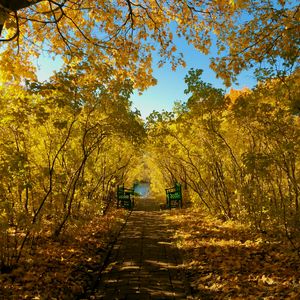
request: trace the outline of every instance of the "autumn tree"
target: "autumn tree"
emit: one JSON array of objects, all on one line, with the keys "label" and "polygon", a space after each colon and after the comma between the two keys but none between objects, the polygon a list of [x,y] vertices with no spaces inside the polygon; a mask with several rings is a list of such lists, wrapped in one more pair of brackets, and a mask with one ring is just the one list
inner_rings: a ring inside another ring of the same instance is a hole
[{"label": "autumn tree", "polygon": [[1,138],[0,150],[1,154],[1,178],[0,193],[2,201],[0,205],[1,213],[0,236],[2,248],[0,250],[0,265],[10,266],[18,261],[29,239],[32,240],[41,233],[58,237],[67,226],[76,223],[81,224],[97,215],[104,214],[108,208],[114,205],[114,196],[115,186],[125,180],[129,169],[133,166],[144,136],[143,124],[138,113],[131,111],[130,95],[132,91],[132,83],[126,80],[121,84],[107,74],[106,84],[90,79],[87,62],[81,62],[79,67],[67,68],[53,76],[48,82],[42,83],[33,82],[26,85],[7,84],[5,88],[1,88],[1,122],[0,126]]},{"label": "autumn tree", "polygon": [[237,219],[250,224],[260,232],[284,234],[295,246],[299,236],[299,157],[299,112],[297,108],[299,89],[299,73],[295,72],[283,81],[279,79],[272,79],[260,84],[252,90],[246,89],[239,91],[231,90],[226,96],[223,91],[201,80],[201,70],[191,70],[186,77],[187,88],[186,92],[191,93],[187,103],[175,106],[172,113],[153,113],[148,122],[147,127],[154,161],[165,177],[165,185],[174,178],[186,186],[193,203],[210,213],[223,219]]}]

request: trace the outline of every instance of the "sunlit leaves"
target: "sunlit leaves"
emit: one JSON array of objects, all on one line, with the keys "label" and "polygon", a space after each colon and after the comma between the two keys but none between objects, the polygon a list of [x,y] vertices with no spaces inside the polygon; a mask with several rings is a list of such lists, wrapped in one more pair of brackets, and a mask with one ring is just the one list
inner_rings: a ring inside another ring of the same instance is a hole
[{"label": "sunlit leaves", "polygon": [[[16,226],[21,233],[14,244],[18,252],[10,263],[16,263],[19,259],[28,238],[42,231],[57,237],[75,213],[79,217],[82,213],[85,217],[104,213],[111,204],[115,185],[128,180],[128,169],[134,165],[134,154],[139,155],[138,148],[144,137],[143,125],[138,112],[132,112],[129,98],[132,92],[132,84],[130,80],[119,81],[113,76],[110,68],[98,67],[105,73],[106,83],[99,82],[89,71],[90,62],[78,62],[53,76],[48,82],[41,83],[28,81],[22,84],[15,79],[0,88],[0,134],[1,138],[0,149],[0,171],[1,175],[0,194],[3,200],[0,210],[3,215],[3,226]],[[6,228],[0,235],[1,243],[5,240]],[[0,253],[4,259],[6,254]]]},{"label": "sunlit leaves", "polygon": [[[293,2],[285,1],[266,1],[256,2],[244,0],[240,1],[173,1],[169,2],[148,0],[137,3],[130,1],[96,1],[92,3],[86,0],[81,2],[63,1],[65,2],[42,1],[25,9],[19,10],[17,19],[13,15],[6,22],[12,33],[5,32],[4,37],[8,38],[13,34],[19,32],[15,40],[11,42],[11,47],[16,50],[14,55],[28,53],[27,61],[32,56],[38,56],[41,48],[63,56],[67,65],[74,59],[82,59],[92,55],[97,56],[97,61],[109,65],[119,77],[133,79],[136,88],[143,90],[154,83],[152,76],[152,55],[155,50],[161,57],[160,66],[169,61],[174,69],[179,65],[185,65],[184,60],[177,51],[175,43],[175,34],[183,38],[201,52],[208,54],[216,36],[219,56],[212,59],[211,67],[224,81],[228,86],[242,70],[263,62],[272,67],[273,71],[279,70],[289,72],[297,66],[299,36],[297,23],[299,11]],[[18,72],[22,76],[22,69]],[[98,73],[99,78],[103,74]],[[29,74],[24,73],[25,77]]]},{"label": "sunlit leaves", "polygon": [[299,81],[298,72],[283,79],[271,79],[252,90],[246,88],[239,91],[231,90],[227,96],[220,90],[201,80],[201,70],[191,70],[185,79],[188,86],[186,92],[192,95],[177,115],[165,112],[161,114],[154,112],[148,120],[148,132],[151,144],[155,152],[154,159],[164,175],[166,181],[177,180],[187,185],[188,199],[205,208],[208,212],[223,218],[237,218],[249,222],[260,231],[270,228],[282,231],[287,227],[295,236],[299,237],[299,228],[294,218],[299,214],[299,136],[299,111],[296,107]]}]

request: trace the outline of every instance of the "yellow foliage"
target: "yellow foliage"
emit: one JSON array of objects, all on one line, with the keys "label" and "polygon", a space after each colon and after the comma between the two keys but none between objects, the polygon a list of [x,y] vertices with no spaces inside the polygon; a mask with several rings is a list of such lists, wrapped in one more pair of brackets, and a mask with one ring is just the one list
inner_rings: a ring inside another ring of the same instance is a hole
[{"label": "yellow foliage", "polygon": [[[297,27],[295,23],[298,17],[299,12],[296,5],[285,6],[285,2],[279,2],[283,9],[278,11],[275,1],[265,3],[266,1],[256,2],[244,0],[219,0],[203,2],[196,1],[184,2],[160,2],[148,0],[139,5],[126,1],[109,1],[97,0],[92,3],[86,0],[79,3],[67,0],[61,5],[51,2],[43,1],[33,2],[34,9],[22,9],[18,11],[18,21],[12,15],[6,22],[6,28],[3,37],[7,39],[18,33],[14,40],[9,42],[12,51],[9,56],[16,57],[19,53],[23,58],[19,61],[26,65],[25,60],[30,60],[32,55],[37,56],[41,53],[41,49],[45,49],[57,55],[62,55],[68,64],[76,57],[81,60],[86,58],[92,53],[98,62],[105,63],[124,78],[133,78],[136,86],[142,90],[149,86],[151,75],[152,50],[156,50],[161,57],[161,61],[169,61],[175,71],[177,65],[182,64],[182,58],[178,55],[174,37],[174,24],[177,34],[185,38],[187,42],[203,53],[208,54],[212,43],[212,36],[217,34],[219,54],[225,52],[222,58],[212,62],[211,66],[227,85],[231,84],[237,74],[254,63],[259,63],[271,57],[283,59],[286,64],[293,66],[297,55]],[[26,71],[25,67],[19,69],[19,77]],[[242,16],[246,14],[250,17],[245,20]],[[150,63],[145,63],[145,59],[149,59]],[[241,24],[236,26],[238,20]],[[97,77],[102,77],[100,72]],[[26,78],[30,74],[24,74]],[[24,53],[28,54],[26,59]],[[6,15],[1,18],[6,19]]]}]

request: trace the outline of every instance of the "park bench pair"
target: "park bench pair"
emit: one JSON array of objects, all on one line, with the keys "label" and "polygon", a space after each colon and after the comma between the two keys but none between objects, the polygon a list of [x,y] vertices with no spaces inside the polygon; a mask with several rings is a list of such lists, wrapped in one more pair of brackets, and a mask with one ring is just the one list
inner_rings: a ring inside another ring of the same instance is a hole
[{"label": "park bench pair", "polygon": [[[117,187],[117,207],[120,208],[133,209],[134,205],[134,188],[130,189],[129,188],[125,188],[123,183],[123,185]],[[170,209],[173,208],[178,208],[176,207],[182,208],[182,197],[181,184],[177,183],[175,183],[174,187],[166,189],[165,188],[166,194],[166,208]]]}]

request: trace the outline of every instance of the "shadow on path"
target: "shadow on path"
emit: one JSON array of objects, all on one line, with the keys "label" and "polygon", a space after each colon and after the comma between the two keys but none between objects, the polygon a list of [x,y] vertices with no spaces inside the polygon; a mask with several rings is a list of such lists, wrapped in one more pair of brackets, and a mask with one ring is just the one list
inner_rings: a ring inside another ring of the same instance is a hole
[{"label": "shadow on path", "polygon": [[[149,205],[148,210],[141,210],[144,205],[137,205],[135,210],[131,213],[126,225],[113,248],[106,268],[103,272],[98,285],[94,294],[90,299],[186,299],[187,295],[183,277],[181,256],[172,238],[174,231],[170,226],[161,211],[155,210],[150,211],[150,209],[154,209],[153,205]],[[149,203],[144,198],[144,204]]]}]

